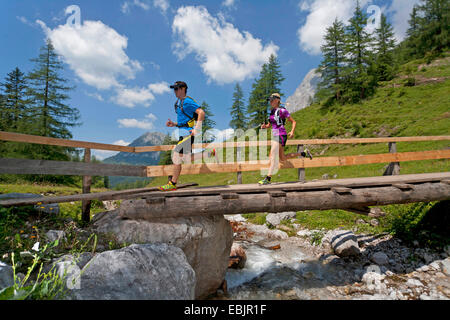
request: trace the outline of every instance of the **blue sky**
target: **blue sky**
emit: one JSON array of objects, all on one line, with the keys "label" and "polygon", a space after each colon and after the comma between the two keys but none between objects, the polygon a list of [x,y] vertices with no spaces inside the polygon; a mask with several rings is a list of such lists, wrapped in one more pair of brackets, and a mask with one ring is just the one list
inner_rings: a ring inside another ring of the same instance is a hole
[{"label": "blue sky", "polygon": [[[205,101],[210,105],[219,130],[227,129],[231,118],[229,109],[235,84],[240,82],[247,102],[253,81],[258,76],[261,66],[272,52],[277,56],[285,80],[282,85],[282,93],[287,97],[293,94],[305,75],[320,63],[320,45],[324,30],[337,17],[345,21],[351,16],[355,6],[355,0],[310,0],[258,1],[230,0],[208,1],[142,0],[79,1],[51,0],[5,0],[0,3],[0,36],[3,47],[0,62],[0,79],[17,66],[24,72],[29,72],[33,65],[29,59],[37,57],[46,38],[50,38],[64,61],[65,70],[63,76],[77,87],[70,94],[70,105],[80,110],[82,125],[72,129],[74,139],[106,143],[127,144],[148,131],[172,132],[164,126],[167,118],[176,119],[173,109],[175,98],[168,85],[179,79],[188,83],[188,94],[200,103]],[[387,15],[395,30],[397,39],[403,39],[410,11],[417,0],[361,0],[362,8],[375,18],[380,11]],[[101,159],[111,153],[93,151]]]}]

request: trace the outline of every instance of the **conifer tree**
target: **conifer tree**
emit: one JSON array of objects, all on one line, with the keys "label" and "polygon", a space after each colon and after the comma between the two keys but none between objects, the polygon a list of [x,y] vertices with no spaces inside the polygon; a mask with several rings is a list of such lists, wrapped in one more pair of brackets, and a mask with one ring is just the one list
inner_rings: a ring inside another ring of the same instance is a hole
[{"label": "conifer tree", "polygon": [[247,108],[250,119],[249,124],[252,127],[257,127],[261,124],[267,122],[268,110],[269,106],[267,99],[271,94],[276,92],[283,96],[281,92],[281,83],[285,80],[281,73],[279,64],[275,56],[272,54],[269,58],[268,63],[263,64],[259,77],[252,85],[252,91],[249,98],[249,103]]},{"label": "conifer tree", "polygon": [[348,63],[347,74],[349,87],[346,90],[348,100],[355,102],[365,98],[369,95],[371,90],[374,86],[374,75],[369,73],[373,63],[373,58],[370,49],[372,44],[373,38],[365,29],[367,20],[367,16],[361,9],[359,0],[358,1],[353,17],[349,20],[349,24],[347,27],[347,46],[346,55]]},{"label": "conifer tree", "polygon": [[[43,136],[67,139],[72,139],[72,134],[69,128],[79,125],[78,121],[80,116],[78,109],[69,106],[65,103],[69,98],[67,92],[73,89],[65,84],[69,81],[59,76],[63,69],[63,65],[50,40],[47,40],[46,45],[41,48],[38,58],[30,60],[35,63],[34,69],[29,73],[28,78],[30,85],[29,95],[30,99],[33,103],[32,108],[32,112],[33,122],[29,125],[33,130],[33,134]],[[67,151],[72,149],[59,147],[45,146],[40,146],[41,157],[49,159],[67,159]]]},{"label": "conifer tree", "polygon": [[332,25],[327,28],[325,38],[324,36],[325,43],[321,47],[323,59],[318,69],[321,74],[321,81],[318,85],[317,97],[321,100],[326,100],[331,103],[330,99],[340,101],[342,94],[342,83],[344,74],[345,62],[345,55],[346,51],[345,42],[346,37],[344,24],[336,18]]},{"label": "conifer tree", "polygon": [[26,128],[28,127],[23,124],[27,116],[27,82],[24,74],[17,66],[14,70],[7,74],[5,81],[0,85],[3,89],[3,96],[1,122],[1,130],[7,131],[27,133]]},{"label": "conifer tree", "polygon": [[229,124],[231,128],[236,129],[246,129],[247,125],[247,120],[245,108],[244,103],[244,99],[243,101],[244,95],[241,87],[238,82],[235,87],[235,90],[233,94],[233,103],[230,109],[232,119]]},{"label": "conifer tree", "polygon": [[212,118],[214,115],[211,110],[210,106],[204,101],[203,101],[200,107],[205,113],[205,118],[202,124],[202,134],[204,138],[205,142],[209,142],[213,140],[214,136],[211,132],[207,133],[205,132],[207,131],[215,128],[216,124],[216,123]]},{"label": "conifer tree", "polygon": [[394,75],[395,66],[394,63],[394,58],[395,40],[392,25],[387,22],[386,16],[382,13],[379,27],[375,30],[375,45],[374,43],[376,58],[376,65],[377,81],[388,81],[392,79]]}]

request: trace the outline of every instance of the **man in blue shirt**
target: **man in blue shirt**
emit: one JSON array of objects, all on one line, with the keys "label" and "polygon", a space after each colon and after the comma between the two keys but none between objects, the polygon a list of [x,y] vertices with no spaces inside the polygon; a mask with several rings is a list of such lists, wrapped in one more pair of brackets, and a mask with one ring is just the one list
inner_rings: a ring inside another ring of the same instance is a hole
[{"label": "man in blue shirt", "polygon": [[176,184],[181,171],[181,164],[182,160],[188,161],[192,161],[203,158],[203,153],[192,154],[192,146],[195,136],[202,133],[202,123],[205,117],[205,113],[195,101],[195,100],[186,95],[188,87],[186,83],[182,81],[176,81],[175,84],[170,86],[173,90],[178,100],[175,104],[175,111],[177,115],[177,123],[169,119],[166,123],[166,127],[176,127],[184,129],[190,134],[188,136],[182,137],[172,153],[172,160],[175,166],[175,170],[172,177],[167,184],[159,187],[160,191],[171,191],[176,190]]}]

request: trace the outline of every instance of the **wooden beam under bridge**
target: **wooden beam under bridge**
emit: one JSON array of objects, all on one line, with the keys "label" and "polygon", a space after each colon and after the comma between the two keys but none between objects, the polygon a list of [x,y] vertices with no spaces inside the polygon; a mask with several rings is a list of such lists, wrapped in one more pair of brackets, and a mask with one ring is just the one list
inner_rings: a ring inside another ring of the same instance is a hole
[{"label": "wooden beam under bridge", "polygon": [[122,218],[137,219],[147,219],[167,217],[200,216],[264,212],[273,212],[340,209],[356,211],[365,211],[369,206],[450,200],[450,172],[443,173],[391,176],[349,179],[341,179],[301,183],[287,183],[266,186],[248,185],[239,185],[216,187],[195,188],[167,193],[155,192],[140,196],[145,199],[130,200],[124,201],[119,210],[119,214]]}]

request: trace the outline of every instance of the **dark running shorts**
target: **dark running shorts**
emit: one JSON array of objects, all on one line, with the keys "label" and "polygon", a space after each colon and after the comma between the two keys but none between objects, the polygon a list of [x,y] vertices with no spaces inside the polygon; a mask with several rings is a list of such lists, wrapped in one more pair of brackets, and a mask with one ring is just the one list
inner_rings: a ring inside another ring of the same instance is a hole
[{"label": "dark running shorts", "polygon": [[192,145],[194,142],[195,137],[191,135],[191,136],[184,137],[180,137],[179,140],[179,142],[174,149],[174,152],[181,154],[188,154],[192,153]]},{"label": "dark running shorts", "polygon": [[285,147],[286,145],[287,139],[287,135],[279,135],[281,136],[277,136],[275,137],[279,140],[278,141],[282,147]]}]

